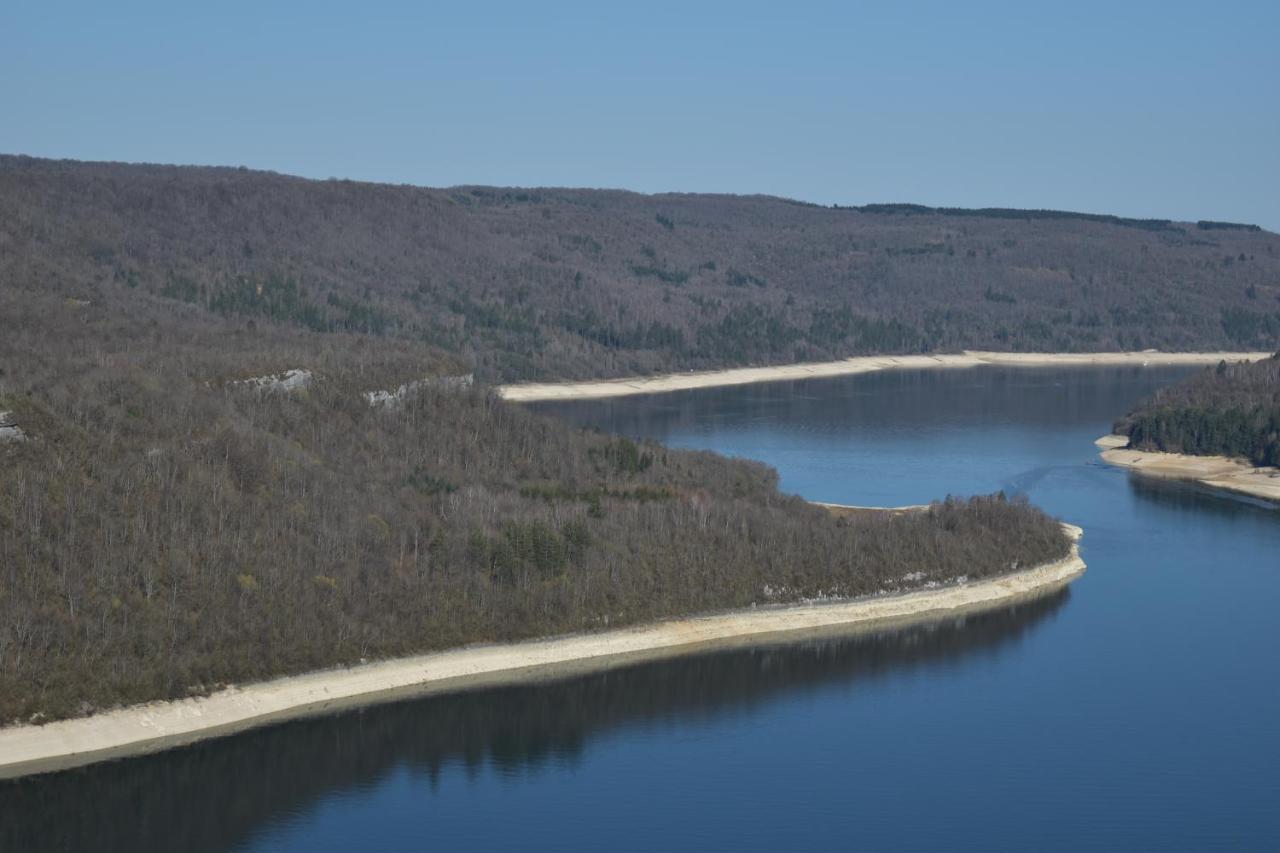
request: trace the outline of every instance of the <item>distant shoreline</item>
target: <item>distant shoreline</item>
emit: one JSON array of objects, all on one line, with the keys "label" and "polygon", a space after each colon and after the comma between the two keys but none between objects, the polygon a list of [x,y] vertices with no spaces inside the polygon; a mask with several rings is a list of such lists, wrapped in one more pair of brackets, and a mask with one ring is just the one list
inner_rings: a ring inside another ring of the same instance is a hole
[{"label": "distant shoreline", "polygon": [[[478,646],[311,673],[225,689],[209,696],[131,706],[90,717],[0,728],[0,779],[54,771],[111,759],[146,754],[287,720],[398,699],[470,688],[561,678],[644,661],[721,648],[744,647],[774,640],[856,634],[989,610],[1044,596],[1065,586],[1086,571],[1075,542],[1062,560],[997,577],[900,594],[867,597],[841,602],[767,607],[665,621],[616,630],[500,645]],[[1081,528],[1064,525],[1077,543]]]},{"label": "distant shoreline", "polygon": [[1030,367],[1132,365],[1144,366],[1214,364],[1220,361],[1255,361],[1271,357],[1271,352],[1197,352],[1167,353],[1154,351],[1099,353],[1015,353],[966,351],[959,354],[883,356],[864,356],[835,361],[670,374],[602,380],[549,383],[521,383],[498,386],[497,391],[504,399],[519,402],[595,399],[757,383],[852,375],[888,369],[962,368],[990,365]]},{"label": "distant shoreline", "polygon": [[1101,458],[1108,463],[1146,476],[1191,481],[1212,488],[1270,501],[1280,503],[1280,468],[1251,466],[1248,462],[1221,456],[1208,456],[1142,451],[1129,448],[1127,437],[1110,435],[1099,439],[1094,443],[1102,449]]}]

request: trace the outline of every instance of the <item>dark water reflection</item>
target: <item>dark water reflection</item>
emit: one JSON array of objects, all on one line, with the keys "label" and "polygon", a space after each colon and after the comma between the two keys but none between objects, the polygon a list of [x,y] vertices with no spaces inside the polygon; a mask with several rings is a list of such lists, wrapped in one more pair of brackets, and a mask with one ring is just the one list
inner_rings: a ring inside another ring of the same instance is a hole
[{"label": "dark water reflection", "polygon": [[1144,477],[1136,475],[1129,476],[1129,485],[1132,492],[1139,499],[1185,514],[1211,515],[1223,518],[1236,518],[1259,511],[1280,513],[1280,504],[1229,492],[1208,489],[1192,482]]},{"label": "dark water reflection", "polygon": [[1014,411],[1019,429],[1059,430],[1065,417],[1108,425],[1122,413],[1113,407],[1118,400],[1132,402],[1136,388],[1160,387],[1188,374],[1188,368],[1144,368],[1140,367],[1003,369],[982,367],[973,369],[891,370],[845,378],[778,382],[579,402],[550,402],[533,404],[533,408],[572,420],[578,424],[639,436],[685,436],[708,432],[708,425],[785,422],[809,433],[827,431],[824,425],[839,424],[842,431],[878,434],[888,431],[931,432],[935,427],[1007,423]]},{"label": "dark water reflection", "polygon": [[115,762],[17,782],[0,782],[0,851],[150,850],[215,851],[231,849],[281,818],[297,815],[330,791],[367,789],[396,768],[433,790],[452,783],[448,770],[458,764],[474,773],[487,768],[504,775],[532,775],[549,764],[575,763],[601,733],[742,715],[785,694],[819,691],[833,684],[852,685],[876,679],[887,672],[950,666],[969,655],[997,655],[1066,605],[1069,589],[998,612],[883,633],[690,656],[660,663],[650,663],[561,682],[492,689],[412,701],[284,725],[135,760]]}]

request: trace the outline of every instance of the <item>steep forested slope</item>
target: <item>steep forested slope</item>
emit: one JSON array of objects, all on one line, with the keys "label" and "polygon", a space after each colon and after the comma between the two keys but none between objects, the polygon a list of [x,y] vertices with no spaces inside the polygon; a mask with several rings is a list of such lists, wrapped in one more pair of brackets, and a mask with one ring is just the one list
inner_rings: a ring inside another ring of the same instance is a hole
[{"label": "steep forested slope", "polygon": [[[0,288],[0,405],[24,437],[0,441],[0,721],[78,714],[122,702],[178,696],[223,683],[465,643],[588,629],[670,615],[827,595],[847,596],[958,577],[989,575],[1059,557],[1069,546],[1057,524],[1030,506],[996,498],[946,502],[919,516],[841,520],[777,490],[777,475],[765,466],[579,431],[457,382],[438,381],[465,369],[456,356],[407,340],[260,322],[253,328],[181,302],[126,314],[104,283],[79,301],[27,288]],[[311,385],[274,391],[243,380],[292,368],[312,370]],[[408,384],[434,377],[389,402],[371,403],[367,393]]]},{"label": "steep forested slope", "polygon": [[877,353],[982,348],[1009,350],[1270,349],[1280,337],[1280,237],[1252,226],[1136,220],[1048,211],[939,210],[901,204],[832,209],[766,197],[636,194],[617,191],[462,187],[443,190],[303,179],[241,169],[143,166],[0,157],[0,287],[85,300],[163,321],[179,307],[245,324],[289,326],[327,334],[346,332],[439,346],[475,368],[479,379],[580,378]]},{"label": "steep forested slope", "polygon": [[1160,390],[1139,405],[1116,424],[1115,431],[1129,436],[1131,445],[1139,449],[1199,455],[1221,455],[1247,458],[1257,465],[1280,466],[1280,352],[1273,358],[1256,363],[1220,364],[1197,374],[1179,384]]}]

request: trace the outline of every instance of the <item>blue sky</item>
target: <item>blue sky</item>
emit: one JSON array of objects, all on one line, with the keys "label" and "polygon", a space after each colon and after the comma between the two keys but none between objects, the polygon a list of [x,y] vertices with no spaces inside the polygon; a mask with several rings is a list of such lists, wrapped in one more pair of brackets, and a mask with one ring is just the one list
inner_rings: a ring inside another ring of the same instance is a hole
[{"label": "blue sky", "polygon": [[1246,220],[1280,231],[1280,2],[862,3],[349,3],[15,3],[0,10],[0,151],[53,157],[248,166],[310,176],[426,184],[560,185],[775,194],[824,203],[899,201],[962,206],[1048,207],[1141,216]]}]

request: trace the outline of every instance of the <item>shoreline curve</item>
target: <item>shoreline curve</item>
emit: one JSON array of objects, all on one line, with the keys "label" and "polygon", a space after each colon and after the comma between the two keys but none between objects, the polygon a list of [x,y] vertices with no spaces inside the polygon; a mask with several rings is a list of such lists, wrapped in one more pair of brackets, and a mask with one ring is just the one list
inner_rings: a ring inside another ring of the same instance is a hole
[{"label": "shoreline curve", "polygon": [[1136,450],[1128,447],[1128,440],[1123,436],[1105,436],[1094,442],[1101,450],[1101,458],[1109,464],[1127,469],[1139,475],[1192,482],[1210,488],[1280,504],[1280,467],[1256,467],[1245,461],[1222,456],[1204,456]]},{"label": "shoreline curve", "polygon": [[1033,367],[1131,365],[1141,366],[1215,364],[1221,361],[1256,361],[1271,357],[1271,352],[1182,352],[1170,353],[1155,351],[1096,353],[1020,353],[965,351],[959,354],[880,356],[863,356],[834,361],[759,367],[745,367],[711,371],[665,374],[610,379],[545,383],[519,383],[496,386],[498,395],[512,402],[595,399],[757,383],[852,375],[888,369],[965,368],[987,365]]},{"label": "shoreline curve", "polygon": [[1077,546],[1083,530],[1064,523],[1073,540],[1069,554],[1061,560],[1001,576],[939,588],[837,602],[764,607],[671,620],[593,634],[580,634],[501,645],[476,646],[311,673],[224,689],[209,696],[136,705],[93,716],[37,725],[23,724],[0,729],[0,779],[56,771],[112,759],[147,754],[289,720],[400,699],[480,687],[549,680],[703,651],[888,629],[995,609],[1057,592],[1086,571]]}]

